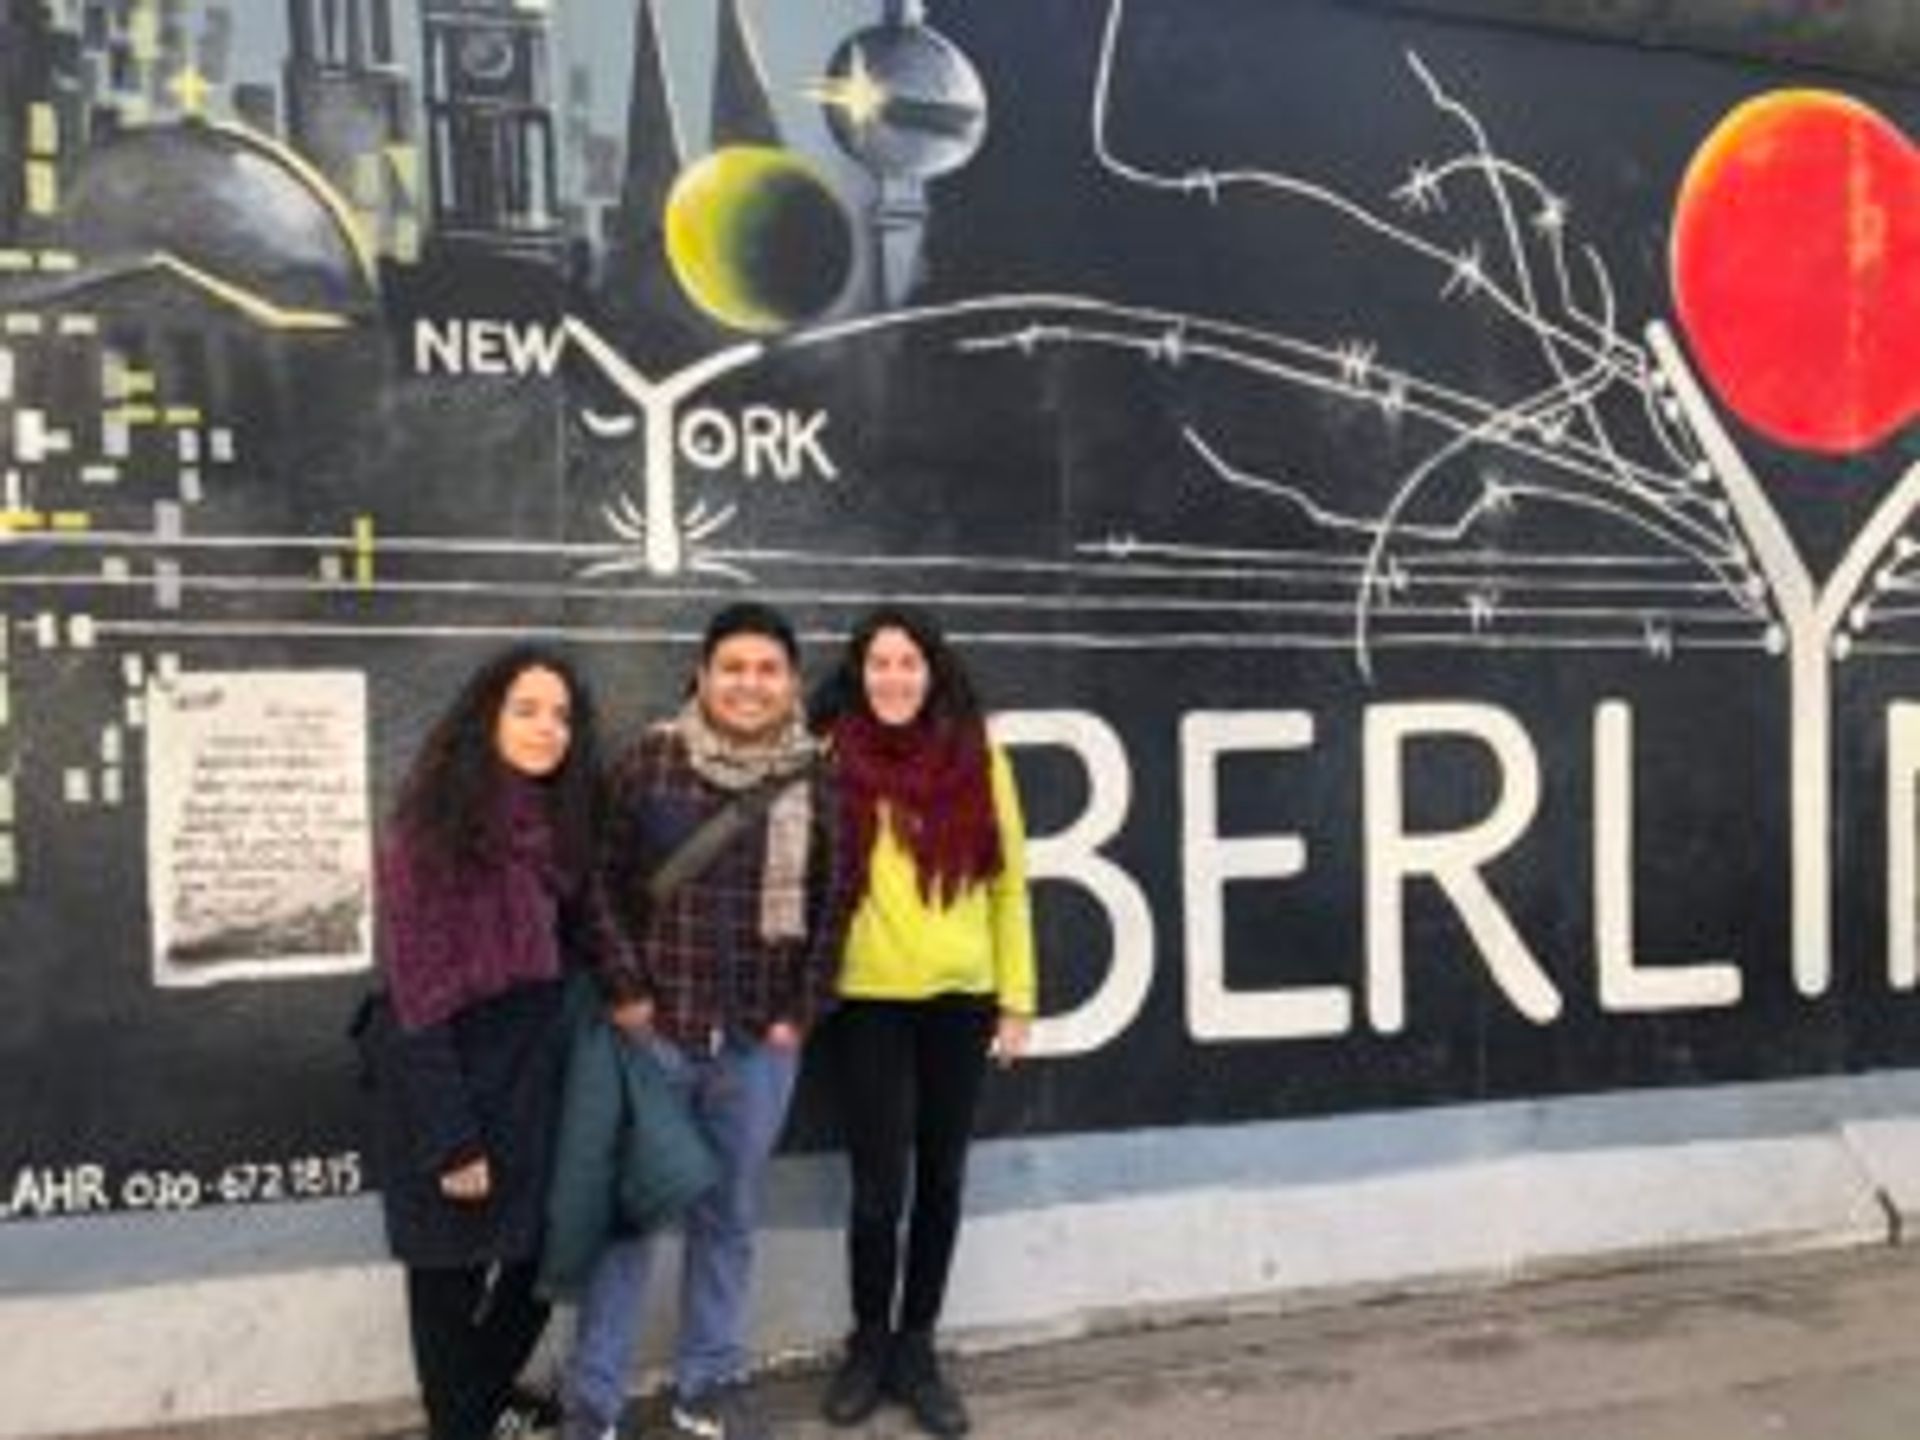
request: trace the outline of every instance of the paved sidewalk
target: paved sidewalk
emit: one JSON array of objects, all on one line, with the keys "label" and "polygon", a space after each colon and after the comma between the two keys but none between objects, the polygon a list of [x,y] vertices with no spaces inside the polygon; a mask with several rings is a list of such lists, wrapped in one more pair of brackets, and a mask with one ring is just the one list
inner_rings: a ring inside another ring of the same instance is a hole
[{"label": "paved sidewalk", "polygon": [[[971,1401],[978,1440],[1190,1440],[1234,1435],[1266,1440],[1911,1440],[1920,1434],[1920,1255],[1900,1248],[1647,1267],[1625,1272],[1184,1324],[962,1358],[953,1369]],[[405,1431],[407,1412],[391,1408],[139,1432],[136,1440],[360,1440]],[[772,1379],[766,1391],[783,1440],[899,1440],[916,1433],[904,1413],[890,1409],[855,1430],[834,1430],[813,1415],[820,1375],[810,1372]],[[630,1435],[658,1433],[643,1422]]]}]

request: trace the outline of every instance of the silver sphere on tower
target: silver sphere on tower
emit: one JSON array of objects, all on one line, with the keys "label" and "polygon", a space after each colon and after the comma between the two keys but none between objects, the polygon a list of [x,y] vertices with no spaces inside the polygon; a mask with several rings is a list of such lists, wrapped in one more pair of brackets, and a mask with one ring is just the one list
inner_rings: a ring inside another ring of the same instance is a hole
[{"label": "silver sphere on tower", "polygon": [[884,24],[864,29],[843,42],[831,59],[826,76],[812,91],[824,108],[830,130],[844,152],[877,177],[926,181],[964,166],[978,150],[987,132],[987,96],[979,75],[963,51],[935,30],[922,24]]}]

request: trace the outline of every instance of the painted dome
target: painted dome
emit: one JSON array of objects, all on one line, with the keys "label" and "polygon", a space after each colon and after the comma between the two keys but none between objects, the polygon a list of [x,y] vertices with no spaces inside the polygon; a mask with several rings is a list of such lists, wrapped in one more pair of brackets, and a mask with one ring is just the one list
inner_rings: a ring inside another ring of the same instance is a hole
[{"label": "painted dome", "polygon": [[193,122],[130,130],[89,150],[73,180],[61,218],[65,241],[90,265],[171,256],[212,278],[286,309],[358,315],[377,308],[376,279],[344,202],[315,169],[272,139],[236,127]]}]

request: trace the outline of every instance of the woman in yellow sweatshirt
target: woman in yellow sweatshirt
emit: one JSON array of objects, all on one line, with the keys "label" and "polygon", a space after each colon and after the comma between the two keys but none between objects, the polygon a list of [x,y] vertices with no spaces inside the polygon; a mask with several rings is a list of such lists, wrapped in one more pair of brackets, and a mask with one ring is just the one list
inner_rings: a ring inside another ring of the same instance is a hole
[{"label": "woman in yellow sweatshirt", "polygon": [[878,609],[855,628],[839,671],[821,693],[845,810],[843,832],[864,880],[838,980],[840,1005],[822,1032],[847,1140],[853,1192],[847,1239],[854,1330],[823,1398],[823,1413],[837,1425],[856,1425],[889,1396],[904,1402],[927,1433],[952,1437],[968,1430],[966,1407],[937,1364],[933,1342],[961,1217],[965,1161],[977,1097],[989,1057],[1010,1065],[1025,1052],[1035,1000],[1034,962],[1020,801],[1006,755],[990,741],[970,679],[931,618],[906,606]]}]

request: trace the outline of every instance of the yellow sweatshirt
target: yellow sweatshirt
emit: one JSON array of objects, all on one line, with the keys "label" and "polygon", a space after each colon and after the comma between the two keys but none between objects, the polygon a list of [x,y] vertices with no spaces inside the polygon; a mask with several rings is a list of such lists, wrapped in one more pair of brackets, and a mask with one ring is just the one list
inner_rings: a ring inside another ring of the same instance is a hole
[{"label": "yellow sweatshirt", "polygon": [[1024,820],[1011,766],[999,746],[989,746],[989,775],[1003,858],[1001,873],[964,891],[944,908],[921,899],[913,856],[899,840],[884,809],[870,858],[868,884],[848,931],[838,988],[843,997],[876,1000],[919,1000],[950,992],[993,997],[1000,1010],[1031,1017],[1036,1004],[1034,952],[1026,878]]}]

